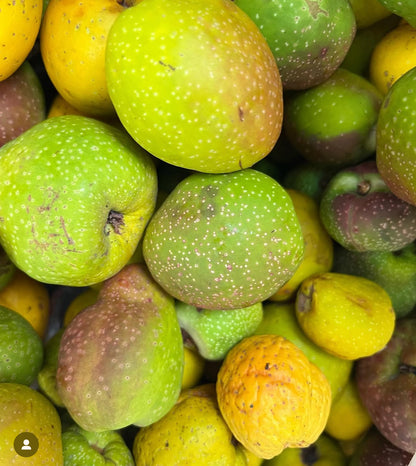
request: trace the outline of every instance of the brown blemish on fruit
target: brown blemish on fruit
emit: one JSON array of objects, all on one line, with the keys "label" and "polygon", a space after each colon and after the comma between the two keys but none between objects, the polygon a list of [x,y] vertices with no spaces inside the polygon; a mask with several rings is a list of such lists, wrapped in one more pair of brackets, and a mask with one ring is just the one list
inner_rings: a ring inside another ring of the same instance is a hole
[{"label": "brown blemish on fruit", "polygon": [[[107,220],[106,225],[110,225],[116,234],[121,234],[121,227],[125,225],[124,221],[124,217],[122,213],[111,210],[110,211]],[[106,230],[106,234],[108,235],[110,231]]]},{"label": "brown blemish on fruit", "polygon": [[243,110],[239,105],[238,110],[239,119],[241,122],[244,121],[244,112]]},{"label": "brown blemish on fruit", "polygon": [[66,238],[67,238],[68,244],[72,245],[74,242],[73,240],[68,233],[65,225],[65,221],[63,217],[61,215],[60,218],[60,224]]},{"label": "brown blemish on fruit", "polygon": [[306,0],[306,3],[309,9],[310,13],[314,20],[315,20],[320,12],[326,16],[328,16],[328,12],[320,7],[319,2],[316,0]]}]

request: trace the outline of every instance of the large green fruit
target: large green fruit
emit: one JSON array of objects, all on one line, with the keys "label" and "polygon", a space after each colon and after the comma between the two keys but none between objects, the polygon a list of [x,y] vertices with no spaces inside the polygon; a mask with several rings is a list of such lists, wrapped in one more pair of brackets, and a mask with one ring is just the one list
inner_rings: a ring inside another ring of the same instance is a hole
[{"label": "large green fruit", "polygon": [[378,170],[388,186],[394,194],[407,202],[416,205],[416,120],[415,116],[416,98],[416,67],[406,73],[394,83],[385,97],[384,102],[380,110],[377,126],[377,138],[376,157]]},{"label": "large green fruit", "polygon": [[157,186],[156,172],[149,154],[142,150],[125,132],[95,120],[81,116],[67,115],[45,120],[0,148],[0,170],[2,177],[0,188],[0,241],[10,259],[22,270],[30,276],[42,282],[75,286],[85,286],[102,281],[118,272],[127,262],[134,252],[145,227],[155,207]]},{"label": "large green fruit", "polygon": [[322,83],[336,70],[343,60],[354,38],[356,27],[354,14],[348,0],[236,0],[236,4],[249,15],[258,26],[265,37],[275,57],[281,76],[284,89],[305,89]]},{"label": "large green fruit", "polygon": [[173,298],[165,293],[153,280],[145,266],[130,264],[103,284],[96,303],[79,312],[65,329],[60,344],[56,377],[58,393],[75,422],[85,430],[99,432],[118,429],[134,424],[141,426],[148,425],[158,420],[170,410],[178,398],[181,386],[184,360],[182,335],[176,316]]},{"label": "large green fruit", "polygon": [[253,169],[248,169],[226,174],[192,174],[176,186],[150,221],[143,240],[143,254],[150,271],[158,283],[173,296],[181,301],[204,309],[230,309],[243,308],[268,298],[293,275],[303,258],[304,242],[301,228],[289,195],[274,179],[263,173]]},{"label": "large green fruit", "polygon": [[252,20],[230,0],[143,0],[138,4],[123,11],[114,22],[108,37],[106,59],[106,74],[109,93],[121,121],[127,130],[138,143],[155,156],[171,164],[194,170],[213,173],[228,172],[249,167],[267,155],[274,146],[280,133],[283,107],[280,75],[272,53],[265,39]]}]

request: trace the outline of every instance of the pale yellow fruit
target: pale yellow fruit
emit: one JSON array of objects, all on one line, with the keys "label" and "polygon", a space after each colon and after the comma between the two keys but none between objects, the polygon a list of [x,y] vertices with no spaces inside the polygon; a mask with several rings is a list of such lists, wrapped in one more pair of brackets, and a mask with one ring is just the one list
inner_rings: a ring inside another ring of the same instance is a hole
[{"label": "pale yellow fruit", "polygon": [[71,301],[68,307],[65,312],[63,325],[67,326],[77,314],[88,307],[96,302],[99,294],[99,290],[100,289],[96,288],[89,287],[84,290]]},{"label": "pale yellow fruit", "polygon": [[12,279],[4,288],[0,290],[0,305],[4,306],[22,315],[32,326],[43,340],[45,336],[50,316],[50,300],[48,291],[46,285],[30,277],[22,271],[17,270]]},{"label": "pale yellow fruit", "polygon": [[192,388],[198,384],[203,374],[205,365],[205,360],[201,357],[197,351],[184,346],[184,369],[182,379],[182,390]]},{"label": "pale yellow fruit", "polygon": [[0,7],[0,81],[4,80],[13,74],[27,58],[35,43],[40,27],[42,15],[42,0],[8,1],[2,0]]},{"label": "pale yellow fruit", "polygon": [[315,275],[306,279],[302,284],[297,294],[295,308],[298,321],[305,334],[321,348],[338,357],[353,360],[371,355],[382,349],[391,338],[395,324],[395,315],[389,295],[383,288],[374,282],[363,277],[330,272]]},{"label": "pale yellow fruit", "polygon": [[304,279],[315,273],[326,272],[332,268],[333,258],[333,241],[323,226],[320,218],[318,205],[314,199],[298,191],[291,189],[286,189],[293,203],[295,211],[301,227],[305,246],[303,259],[293,276],[273,295],[269,299],[272,301],[285,301],[291,299],[295,296],[297,290]]},{"label": "pale yellow fruit", "polygon": [[368,412],[361,400],[358,393],[354,379],[350,378],[343,390],[332,405],[325,431],[334,438],[341,440],[353,440],[364,434],[372,426],[372,421]]},{"label": "pale yellow fruit", "polygon": [[255,458],[236,442],[232,434],[221,415],[217,404],[215,388],[214,384],[207,384],[183,391],[176,404],[162,419],[151,425],[140,429],[134,440],[133,449],[136,466],[154,466],[158,465],[181,466],[245,466],[249,465],[256,466],[262,461]]},{"label": "pale yellow fruit", "polygon": [[[13,383],[0,383],[0,465],[11,465],[34,466],[51,465],[60,466],[64,464],[63,458],[61,436],[61,423],[59,415],[52,403],[43,395],[37,391],[27,386]],[[34,435],[38,441],[38,449],[34,455],[30,457],[19,456],[14,447],[14,442],[17,436],[24,432],[28,432]]]},{"label": "pale yellow fruit", "polygon": [[331,402],[331,390],[328,381],[318,367],[311,363],[298,347],[285,338],[275,335],[254,335],[243,339],[229,351],[219,370],[216,386],[218,402],[222,415],[237,440],[258,457],[269,459],[280,454],[285,448],[306,447],[315,442],[324,429],[329,413]]},{"label": "pale yellow fruit", "polygon": [[77,0],[50,0],[45,12],[40,33],[40,44],[42,57],[47,73],[58,92],[68,103],[80,111],[89,115],[113,115],[115,111],[108,93],[105,75],[105,52],[108,33],[115,20],[124,9],[123,3],[115,0],[85,0],[81,2]]},{"label": "pale yellow fruit", "polygon": [[373,51],[370,61],[369,70],[370,81],[385,95],[394,83],[404,74],[411,69],[416,66],[416,29],[407,23],[400,23],[398,26],[389,32],[378,42]]}]

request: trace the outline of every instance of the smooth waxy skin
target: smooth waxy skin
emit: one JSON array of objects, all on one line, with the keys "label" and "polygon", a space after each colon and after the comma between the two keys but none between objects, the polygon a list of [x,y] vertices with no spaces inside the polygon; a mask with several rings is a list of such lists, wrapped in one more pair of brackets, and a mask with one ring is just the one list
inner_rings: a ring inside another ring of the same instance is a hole
[{"label": "smooth waxy skin", "polygon": [[12,382],[21,384],[30,385],[35,379],[42,365],[44,352],[42,341],[29,322],[16,312],[0,305],[0,382]]},{"label": "smooth waxy skin", "polygon": [[60,417],[53,405],[46,397],[37,391],[24,385],[13,383],[0,383],[0,464],[4,465],[19,464],[29,464],[32,458],[24,458],[18,455],[13,446],[16,436],[23,432],[29,432],[35,435],[39,442],[39,447],[34,457],[35,464],[53,464],[57,466],[64,466],[61,437],[61,424]]},{"label": "smooth waxy skin", "polygon": [[416,451],[415,406],[414,402],[416,391],[415,369],[416,365],[416,319],[412,317],[406,317],[398,320],[393,336],[382,350],[371,356],[357,361],[355,376],[360,396],[370,415],[375,426],[393,445],[412,454]]},{"label": "smooth waxy skin", "polygon": [[331,390],[327,379],[317,367],[311,363],[299,348],[281,336],[267,334],[248,337],[242,340],[229,351],[219,371],[216,386],[218,402],[222,415],[236,438],[250,451],[261,458],[269,459],[281,453],[285,448],[306,447],[315,442],[324,429],[331,403]]},{"label": "smooth waxy skin", "polygon": [[416,106],[416,95],[414,91],[416,84],[416,68],[413,68],[395,82],[386,96],[380,110],[377,127],[377,139],[376,156],[377,166],[381,175],[393,193],[400,198],[416,206],[416,120],[414,116],[414,110]]},{"label": "smooth waxy skin", "polygon": [[165,417],[156,423],[140,430],[136,436],[133,447],[133,452],[137,466],[153,466],[165,464],[175,465],[196,464],[203,466],[242,466],[256,464],[247,461],[247,457],[251,456],[233,437],[219,410],[216,398],[215,387],[212,383],[183,391],[177,403]]},{"label": "smooth waxy skin", "polygon": [[295,305],[298,322],[306,334],[310,338],[319,346],[330,353],[341,358],[353,360],[371,355],[382,349],[387,343],[393,334],[395,323],[395,315],[390,298],[385,290],[376,283],[362,277],[340,274],[330,272],[311,276],[303,282],[298,292]]},{"label": "smooth waxy skin", "polygon": [[284,90],[293,90],[306,89],[319,84],[326,80],[338,67],[344,58],[354,37],[356,29],[354,14],[347,0],[319,0],[315,1],[301,0],[236,0],[236,4],[252,18],[264,35],[274,55],[281,74]]},{"label": "smooth waxy skin", "polygon": [[41,82],[29,62],[26,60],[16,72],[8,78],[0,82],[0,146],[13,139],[34,125],[45,119],[46,115],[45,97]]},{"label": "smooth waxy skin", "polygon": [[198,171],[212,173],[230,172],[251,166],[269,153],[280,135],[283,105],[280,75],[274,58],[263,36],[253,22],[231,0],[199,0],[191,2],[183,0],[144,0],[137,5],[122,12],[115,21],[109,33],[106,55],[106,70],[108,90],[121,122],[136,141],[153,155],[171,164]]},{"label": "smooth waxy skin", "polygon": [[270,296],[291,277],[302,259],[304,247],[302,232],[289,196],[277,182],[267,175],[252,169],[248,169],[228,174],[192,174],[176,186],[152,218],[146,230],[143,242],[143,254],[150,271],[157,281],[170,294],[179,300],[206,309],[233,309],[245,307],[264,300]]},{"label": "smooth waxy skin", "polygon": [[284,130],[289,140],[304,158],[314,163],[335,167],[345,166],[350,164],[357,163],[369,157],[375,151],[375,142],[374,135],[378,114],[382,101],[382,96],[375,86],[364,78],[347,70],[339,68],[324,82],[310,89],[290,94],[285,101]]},{"label": "smooth waxy skin", "polygon": [[28,56],[35,42],[40,28],[43,4],[42,0],[28,0],[24,1],[3,1],[0,10],[0,81],[6,79],[16,71]]},{"label": "smooth waxy skin", "polygon": [[168,412],[177,400],[181,386],[183,367],[183,340],[176,317],[173,298],[166,294],[153,280],[144,266],[130,264],[103,284],[97,302],[76,315],[66,328],[62,337],[58,356],[57,383],[58,393],[75,422],[86,430],[98,432],[123,428],[131,424],[142,426],[155,422]]},{"label": "smooth waxy skin", "polygon": [[384,7],[393,13],[403,18],[410,24],[414,27],[416,27],[416,5],[413,0],[378,0]]},{"label": "smooth waxy skin", "polygon": [[416,207],[397,197],[388,187],[378,171],[375,162],[371,160],[339,171],[331,178],[322,195],[320,205],[320,216],[325,229],[335,241],[347,249],[353,251],[392,251],[399,250],[413,242],[416,238]]},{"label": "smooth waxy skin", "polygon": [[73,286],[84,286],[102,281],[118,272],[130,258],[154,209],[157,189],[156,173],[151,158],[124,133],[99,121],[80,116],[68,115],[45,120],[7,144],[0,149],[0,167],[3,182],[0,187],[0,241],[12,261],[30,276],[43,282]]}]

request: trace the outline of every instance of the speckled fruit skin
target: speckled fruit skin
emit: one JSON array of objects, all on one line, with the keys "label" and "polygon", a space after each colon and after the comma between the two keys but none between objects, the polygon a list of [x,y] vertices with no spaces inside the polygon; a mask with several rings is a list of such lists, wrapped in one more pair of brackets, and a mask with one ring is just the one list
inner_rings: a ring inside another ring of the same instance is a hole
[{"label": "speckled fruit skin", "polygon": [[304,248],[303,236],[291,199],[284,189],[271,177],[252,168],[226,174],[192,174],[177,185],[151,219],[144,235],[143,252],[145,260],[156,281],[178,300],[206,309],[235,309],[249,306],[269,297],[292,276],[302,259]]},{"label": "speckled fruit skin", "polygon": [[410,24],[414,27],[416,27],[416,5],[413,0],[378,0],[384,7],[393,13],[403,18]]},{"label": "speckled fruit skin", "polygon": [[335,356],[351,360],[369,356],[381,350],[389,341],[393,333],[395,325],[395,315],[390,298],[385,290],[375,283],[363,277],[328,272],[314,275],[304,280],[297,294],[295,304],[296,316],[301,327],[307,336],[319,346]]},{"label": "speckled fruit skin", "polygon": [[12,310],[0,305],[0,382],[12,382],[26,385],[30,385],[35,379],[42,365],[44,352],[41,339],[29,322],[16,312]]},{"label": "speckled fruit skin", "polygon": [[[34,465],[52,464],[59,466],[64,466],[61,437],[61,424],[60,417],[53,405],[46,397],[37,391],[24,385],[13,383],[0,383],[0,464],[5,465],[19,464]],[[18,455],[14,447],[15,437],[23,432],[30,432],[36,436],[40,445],[34,456],[25,458]]]},{"label": "speckled fruit skin", "polygon": [[320,205],[320,217],[326,230],[335,241],[347,249],[353,251],[394,251],[399,250],[416,240],[416,207],[397,197],[388,187],[378,171],[374,159],[341,170],[334,175],[328,183],[322,195]]},{"label": "speckled fruit skin", "polygon": [[327,379],[317,367],[311,363],[300,349],[288,340],[280,336],[267,334],[248,337],[242,340],[229,351],[219,371],[216,386],[219,408],[232,433],[250,451],[261,458],[269,459],[281,453],[285,448],[306,447],[317,440],[324,428],[329,414],[331,399],[331,390]]},{"label": "speckled fruit skin", "polygon": [[236,4],[250,16],[257,25],[265,37],[274,55],[279,68],[284,89],[291,90],[307,89],[323,82],[338,68],[345,56],[353,40],[356,30],[355,18],[352,8],[347,0],[247,0],[236,0]]},{"label": "speckled fruit skin", "polygon": [[44,92],[40,81],[37,75],[27,60],[15,73],[8,78],[0,82],[0,146],[13,139],[34,125],[40,122],[46,118],[46,109]]},{"label": "speckled fruit skin", "polygon": [[109,33],[106,54],[106,70],[108,90],[121,122],[136,141],[153,155],[173,165],[208,173],[222,173],[250,167],[269,153],[280,135],[283,110],[282,89],[280,75],[274,58],[263,36],[251,19],[230,0],[144,0],[135,6],[124,10],[115,21]]},{"label": "speckled fruit skin", "polygon": [[10,76],[18,69],[28,56],[35,43],[41,24],[43,2],[40,0],[26,0],[24,1],[6,1],[2,2],[0,10],[0,81],[2,81]]},{"label": "speckled fruit skin", "polygon": [[157,189],[156,172],[151,158],[123,132],[101,122],[83,116],[67,115],[45,120],[0,148],[0,170],[2,174],[2,182],[0,186],[0,241],[11,260],[28,275],[42,282],[72,286],[85,286],[100,282],[118,272],[127,262],[135,250],[155,206]]},{"label": "speckled fruit skin", "polygon": [[393,444],[399,448],[413,454],[416,450],[416,431],[415,412],[416,380],[415,374],[416,358],[416,319],[412,317],[406,317],[398,320],[393,336],[385,347],[379,352],[367,358],[363,358],[357,362],[355,375],[360,396],[378,430]]},{"label": "speckled fruit skin", "polygon": [[178,466],[182,465],[217,466],[242,466],[256,464],[247,461],[249,454],[235,439],[219,411],[214,384],[207,384],[183,391],[177,403],[163,419],[139,431],[134,440],[133,452],[137,466],[148,466],[165,465]]},{"label": "speckled fruit skin", "polygon": [[262,302],[256,303],[250,306],[244,308],[231,310],[212,310],[197,308],[191,305],[177,301],[175,305],[176,312],[181,329],[188,335],[196,346],[200,355],[205,359],[210,360],[222,360],[230,349],[241,339],[254,333],[261,321],[263,316],[263,307]]},{"label": "speckled fruit skin", "polygon": [[285,113],[283,126],[286,135],[291,143],[305,159],[317,164],[336,167],[345,166],[363,161],[375,152],[376,143],[374,138],[378,114],[382,101],[382,95],[373,84],[363,77],[344,69],[339,68],[324,82],[310,89],[289,94],[285,100]]},{"label": "speckled fruit skin", "polygon": [[153,280],[145,267],[137,264],[130,264],[104,283],[96,303],[75,316],[66,328],[62,337],[58,356],[57,383],[58,393],[75,422],[86,430],[98,432],[123,428],[131,424],[142,426],[148,425],[158,420],[170,410],[178,398],[181,386],[183,366],[183,340],[176,317],[173,298],[166,294]]},{"label": "speckled fruit skin", "polygon": [[379,113],[377,128],[377,137],[376,156],[377,166],[381,175],[393,193],[407,202],[416,205],[416,122],[415,114],[416,102],[416,68],[413,68],[393,84],[386,96]]}]

